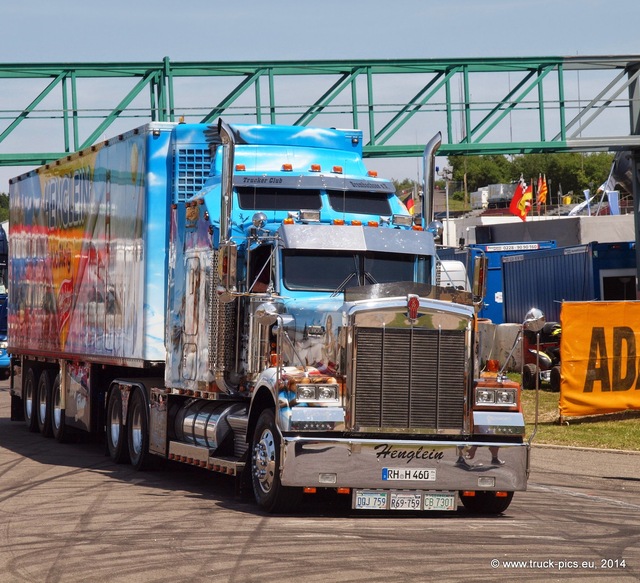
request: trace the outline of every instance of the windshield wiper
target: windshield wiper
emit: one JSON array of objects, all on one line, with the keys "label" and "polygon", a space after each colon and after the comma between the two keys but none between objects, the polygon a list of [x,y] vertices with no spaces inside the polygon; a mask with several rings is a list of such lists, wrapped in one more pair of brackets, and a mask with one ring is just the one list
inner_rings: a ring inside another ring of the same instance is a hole
[{"label": "windshield wiper", "polygon": [[365,271],[364,274],[365,280],[367,280],[367,279],[373,284],[377,284],[379,283],[370,273]]},{"label": "windshield wiper", "polygon": [[357,273],[355,271],[351,273],[350,273],[343,281],[335,290],[331,295],[331,298],[335,296],[339,293],[343,291],[347,284],[355,277],[357,277]]}]

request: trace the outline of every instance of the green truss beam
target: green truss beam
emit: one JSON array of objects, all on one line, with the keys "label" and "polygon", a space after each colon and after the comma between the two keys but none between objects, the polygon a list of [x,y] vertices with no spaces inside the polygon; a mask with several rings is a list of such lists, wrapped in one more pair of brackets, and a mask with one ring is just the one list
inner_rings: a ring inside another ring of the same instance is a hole
[{"label": "green truss beam", "polygon": [[[39,165],[89,146],[109,133],[117,134],[150,121],[167,121],[212,122],[221,115],[231,122],[319,125],[362,128],[365,137],[364,152],[369,157],[422,156],[424,144],[439,130],[445,139],[437,154],[513,154],[537,152],[589,151],[640,148],[639,105],[640,56],[616,56],[530,57],[505,58],[239,62],[172,62],[168,57],[159,62],[120,63],[34,64],[0,63],[0,166]],[[96,99],[96,85],[101,83],[101,99]]]}]

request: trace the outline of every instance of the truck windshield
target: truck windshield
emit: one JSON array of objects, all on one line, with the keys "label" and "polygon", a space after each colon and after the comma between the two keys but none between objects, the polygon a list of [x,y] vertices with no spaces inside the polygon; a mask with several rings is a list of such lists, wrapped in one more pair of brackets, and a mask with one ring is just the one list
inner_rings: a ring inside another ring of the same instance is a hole
[{"label": "truck windshield", "polygon": [[392,215],[388,195],[384,193],[371,192],[341,191],[329,190],[327,192],[332,209],[338,212],[351,213],[359,213],[383,216]]},{"label": "truck windshield", "polygon": [[290,290],[339,291],[349,287],[380,283],[409,282],[430,283],[430,258],[405,254],[389,253],[370,253],[286,250],[283,253],[283,282],[285,287]]},{"label": "truck windshield", "polygon": [[238,187],[237,190],[239,206],[243,209],[248,210],[295,210],[302,209],[317,210],[321,209],[322,204],[319,190],[313,189],[260,188],[250,187]]}]

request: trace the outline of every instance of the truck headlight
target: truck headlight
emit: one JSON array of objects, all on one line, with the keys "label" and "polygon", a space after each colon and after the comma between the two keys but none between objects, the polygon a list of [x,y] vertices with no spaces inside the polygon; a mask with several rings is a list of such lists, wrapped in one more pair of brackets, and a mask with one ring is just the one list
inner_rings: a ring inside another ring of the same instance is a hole
[{"label": "truck headlight", "polygon": [[517,389],[477,387],[475,390],[475,406],[482,406],[491,405],[494,406],[513,406],[517,404]]},{"label": "truck headlight", "polygon": [[493,390],[489,389],[476,389],[476,398],[475,400],[476,404],[493,404],[495,401],[495,394]]},{"label": "truck headlight", "polygon": [[333,384],[297,384],[296,400],[299,402],[329,402],[333,403],[338,402],[338,386]]},{"label": "truck headlight", "polygon": [[0,349],[5,349],[5,351],[8,347],[8,342],[6,341],[0,341]]}]

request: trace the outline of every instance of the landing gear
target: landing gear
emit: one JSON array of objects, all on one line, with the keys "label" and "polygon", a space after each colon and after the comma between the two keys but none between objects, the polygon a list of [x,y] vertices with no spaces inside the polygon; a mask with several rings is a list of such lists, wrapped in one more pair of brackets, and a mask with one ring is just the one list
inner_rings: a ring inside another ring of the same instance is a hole
[{"label": "landing gear", "polygon": [[262,412],[258,420],[253,439],[251,463],[251,476],[254,495],[257,503],[262,509],[272,513],[281,513],[291,511],[298,505],[302,496],[302,488],[284,487],[280,480],[280,451],[281,441],[280,434],[275,422],[274,410],[268,409]]}]

